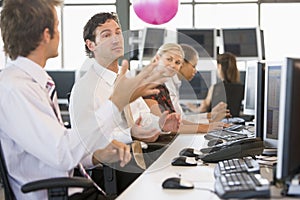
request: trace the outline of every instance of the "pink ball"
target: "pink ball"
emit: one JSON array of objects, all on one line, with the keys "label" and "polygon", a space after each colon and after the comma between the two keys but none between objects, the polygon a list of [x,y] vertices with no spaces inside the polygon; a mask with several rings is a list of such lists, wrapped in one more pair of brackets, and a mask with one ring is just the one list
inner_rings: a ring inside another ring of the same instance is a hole
[{"label": "pink ball", "polygon": [[133,1],[133,8],[138,17],[142,20],[147,23],[156,25],[163,24],[171,20],[176,14],[178,10],[178,0],[137,0]]}]

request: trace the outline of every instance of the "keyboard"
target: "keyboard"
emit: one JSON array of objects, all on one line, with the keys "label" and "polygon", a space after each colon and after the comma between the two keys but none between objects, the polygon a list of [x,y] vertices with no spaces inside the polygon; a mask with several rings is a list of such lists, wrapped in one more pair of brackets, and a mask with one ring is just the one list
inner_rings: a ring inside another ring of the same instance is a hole
[{"label": "keyboard", "polygon": [[214,173],[215,177],[220,177],[218,176],[224,175],[230,173],[244,172],[248,172],[259,173],[260,171],[260,167],[258,161],[250,157],[245,157],[243,158],[238,158],[227,160],[219,161],[216,167],[215,168]]},{"label": "keyboard", "polygon": [[245,134],[234,132],[227,130],[221,130],[223,131],[219,131],[211,132],[207,133],[204,137],[209,140],[213,138],[218,138],[228,141],[238,140],[241,139],[249,137]]},{"label": "keyboard", "polygon": [[242,172],[240,173],[231,173],[222,175],[218,177],[217,178],[215,184],[215,191],[217,195],[221,198],[227,199],[230,198],[238,198],[236,199],[245,198],[266,198],[270,197],[270,184],[268,180],[261,177],[261,176],[262,175],[253,173]]},{"label": "keyboard", "polygon": [[228,131],[241,131],[244,127],[244,125],[234,124],[230,126],[223,129],[223,130]]}]

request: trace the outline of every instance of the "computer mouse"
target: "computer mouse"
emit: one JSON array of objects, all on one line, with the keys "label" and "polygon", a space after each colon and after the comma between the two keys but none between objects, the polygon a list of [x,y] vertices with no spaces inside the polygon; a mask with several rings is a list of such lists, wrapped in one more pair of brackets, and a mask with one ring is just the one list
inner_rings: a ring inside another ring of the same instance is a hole
[{"label": "computer mouse", "polygon": [[179,154],[181,156],[194,157],[196,157],[202,154],[201,153],[199,150],[192,148],[185,148],[181,150]]},{"label": "computer mouse", "polygon": [[193,157],[179,156],[181,157],[177,157],[172,160],[171,164],[174,166],[197,166],[197,162],[195,158]]},{"label": "computer mouse", "polygon": [[223,142],[223,140],[218,138],[213,139],[209,140],[207,145],[210,146],[214,146],[220,144],[224,143]]},{"label": "computer mouse", "polygon": [[194,188],[194,184],[193,183],[178,177],[172,177],[167,179],[162,183],[162,187],[165,189],[192,189]]}]

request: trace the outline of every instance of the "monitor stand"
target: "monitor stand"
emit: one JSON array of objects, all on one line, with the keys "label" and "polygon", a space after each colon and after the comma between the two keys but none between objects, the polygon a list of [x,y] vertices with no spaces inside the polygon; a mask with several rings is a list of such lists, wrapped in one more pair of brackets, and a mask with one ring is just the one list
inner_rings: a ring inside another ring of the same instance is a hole
[{"label": "monitor stand", "polygon": [[265,148],[262,153],[262,155],[267,156],[277,156],[277,148]]}]

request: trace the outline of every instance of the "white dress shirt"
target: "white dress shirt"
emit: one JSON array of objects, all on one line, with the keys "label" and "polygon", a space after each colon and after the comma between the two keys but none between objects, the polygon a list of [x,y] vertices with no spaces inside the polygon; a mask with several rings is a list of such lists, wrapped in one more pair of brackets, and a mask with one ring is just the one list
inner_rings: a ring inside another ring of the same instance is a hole
[{"label": "white dress shirt", "polygon": [[[103,134],[96,139],[95,139],[93,147],[95,149],[106,146],[112,139],[115,139],[125,143],[132,143],[131,129],[128,125],[126,120],[123,116],[121,123],[111,132],[99,132],[99,120],[97,116],[94,112],[96,110],[111,96],[114,88],[114,84],[117,77],[116,73],[98,64],[95,59],[92,65],[88,70],[75,84],[72,90],[71,94],[69,110],[70,114],[71,124],[73,128],[77,129],[80,134]],[[142,112],[146,112],[150,113],[150,109],[141,97],[129,104],[132,114],[133,120],[136,120]],[[151,127],[159,128],[158,121],[158,117],[151,115]]]},{"label": "white dress shirt", "polygon": [[176,113],[180,113],[181,114],[181,118],[184,119],[195,122],[196,123],[202,123],[206,124],[210,122],[208,121],[207,117],[207,113],[185,115],[180,104],[180,97],[179,90],[182,83],[183,82],[179,79],[177,74],[176,74],[172,77],[168,78],[168,79],[165,83],[166,86],[169,91],[171,100],[175,109]]},{"label": "white dress shirt", "polygon": [[94,60],[93,64],[84,75],[84,76],[77,80],[72,90],[71,94],[69,110],[70,114],[71,124],[72,127],[77,129],[80,135],[90,134],[99,135],[97,139],[95,137],[93,148],[95,149],[100,148],[105,146],[113,139],[128,143],[132,142],[131,134],[126,121],[123,119],[121,124],[112,131],[110,132],[98,132],[102,124],[98,118],[98,115],[94,113],[98,108],[102,106],[110,97],[113,92],[114,88],[114,83],[117,77],[116,73],[101,66]]},{"label": "white dress shirt", "polygon": [[[11,61],[7,66],[0,74],[0,136],[9,175],[9,180],[15,195],[17,199],[28,199],[35,200],[47,199],[47,191],[31,192],[24,195],[21,191],[21,186],[26,183],[37,180],[56,177],[65,177],[72,176],[73,169],[81,161],[86,161],[82,164],[86,166],[92,166],[92,152],[87,148],[102,134],[94,135],[88,133],[85,135],[80,135],[74,130],[67,129],[59,123],[51,106],[47,90],[46,91],[47,74],[43,68],[25,57],[18,57],[15,61]],[[100,132],[110,132],[121,120],[120,114],[116,106],[111,101],[107,101],[96,111],[101,127]]]}]

